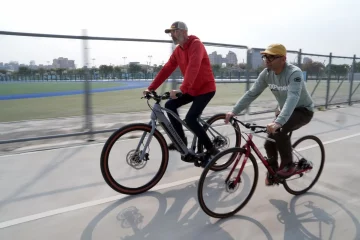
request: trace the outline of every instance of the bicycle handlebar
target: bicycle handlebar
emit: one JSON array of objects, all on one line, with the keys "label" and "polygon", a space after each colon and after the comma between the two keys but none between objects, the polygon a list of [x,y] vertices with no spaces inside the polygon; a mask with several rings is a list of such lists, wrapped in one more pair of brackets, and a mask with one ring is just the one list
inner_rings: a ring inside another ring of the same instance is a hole
[{"label": "bicycle handlebar", "polygon": [[[266,133],[267,131],[267,127],[265,126],[261,126],[254,124],[247,123],[243,123],[243,122],[239,120],[234,117],[232,119],[244,126],[245,128],[250,129],[255,133]],[[260,129],[261,130],[256,130],[256,129]]]},{"label": "bicycle handlebar", "polygon": [[[145,98],[149,100],[149,99],[153,99],[158,102],[160,102],[162,100],[166,100],[170,98],[170,92],[165,92],[161,95],[159,95],[154,91],[150,91],[152,92],[147,92],[145,96],[143,97],[141,97],[141,99]],[[182,93],[181,92],[177,92],[176,95],[176,97],[181,97],[182,95]]]}]

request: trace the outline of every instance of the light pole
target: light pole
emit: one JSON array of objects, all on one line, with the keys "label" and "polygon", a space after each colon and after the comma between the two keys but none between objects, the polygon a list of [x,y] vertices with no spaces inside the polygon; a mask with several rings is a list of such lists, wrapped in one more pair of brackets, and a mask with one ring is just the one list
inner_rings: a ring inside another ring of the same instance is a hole
[{"label": "light pole", "polygon": [[151,61],[152,55],[149,55],[148,58],[150,59],[149,62],[149,66],[151,66]]}]

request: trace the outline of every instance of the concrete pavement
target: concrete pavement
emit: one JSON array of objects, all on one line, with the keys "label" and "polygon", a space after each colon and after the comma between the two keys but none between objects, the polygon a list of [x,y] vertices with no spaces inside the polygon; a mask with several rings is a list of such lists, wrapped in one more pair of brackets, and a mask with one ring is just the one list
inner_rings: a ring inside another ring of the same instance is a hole
[{"label": "concrete pavement", "polygon": [[[343,236],[347,239],[360,239],[360,194],[358,186],[360,179],[357,152],[360,141],[360,116],[359,105],[343,108],[316,113],[314,119],[309,125],[294,133],[293,139],[308,134],[314,134],[324,142],[326,151],[326,163],[319,181],[309,193],[298,197],[288,194],[283,187],[264,187],[265,168],[259,164],[259,182],[254,195],[249,203],[235,216],[227,219],[219,220],[208,217],[201,209],[197,201],[197,182],[202,169],[196,168],[191,164],[182,162],[178,154],[171,152],[168,169],[160,183],[151,191],[138,196],[126,196],[116,193],[106,185],[101,175],[99,161],[102,143],[91,144],[50,150],[0,156],[0,239],[160,239],[195,239],[199,238],[210,239],[338,239]],[[263,139],[255,138],[255,143],[262,147]],[[269,120],[261,120],[257,124],[266,124]],[[130,181],[140,181],[137,177]]]}]

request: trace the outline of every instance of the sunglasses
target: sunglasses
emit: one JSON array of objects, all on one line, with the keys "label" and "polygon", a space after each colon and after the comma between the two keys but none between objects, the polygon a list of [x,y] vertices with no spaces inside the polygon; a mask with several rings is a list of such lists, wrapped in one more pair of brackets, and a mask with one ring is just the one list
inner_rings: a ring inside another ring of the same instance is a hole
[{"label": "sunglasses", "polygon": [[275,60],[276,59],[283,57],[281,56],[267,55],[262,55],[262,58],[265,62],[266,59],[271,62]]}]

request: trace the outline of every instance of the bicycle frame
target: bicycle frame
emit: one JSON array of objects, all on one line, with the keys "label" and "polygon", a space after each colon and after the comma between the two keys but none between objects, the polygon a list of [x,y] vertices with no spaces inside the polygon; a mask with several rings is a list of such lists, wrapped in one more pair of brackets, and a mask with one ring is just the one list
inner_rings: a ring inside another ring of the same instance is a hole
[{"label": "bicycle frame", "polygon": [[[156,127],[156,121],[158,120],[161,126],[168,135],[171,140],[175,145],[177,149],[182,155],[186,155],[190,153],[190,154],[195,155],[195,149],[196,145],[197,137],[194,133],[182,119],[172,111],[168,109],[163,108],[159,103],[155,102],[152,108],[151,119],[148,124],[152,126],[150,136],[145,144],[144,149],[148,149],[147,148],[155,131]],[[194,134],[194,136],[190,150],[189,150],[183,141],[174,128],[169,120],[165,115],[163,111],[164,111],[170,114],[186,128],[192,133]],[[206,125],[217,134],[222,135],[215,130],[212,126],[208,124],[199,116],[198,120],[203,126]],[[138,151],[146,135],[145,132],[142,136],[136,149]],[[146,151],[143,151],[140,157],[142,160],[145,155]]]},{"label": "bicycle frame", "polygon": [[[249,137],[246,140],[244,136],[241,136],[245,139],[246,143],[245,143],[242,148],[246,149],[245,158],[241,166],[237,176],[236,175],[235,183],[238,183],[240,180],[240,176],[246,164],[248,158],[251,152],[252,149],[267,169],[271,175],[275,174],[274,170],[270,167],[264,156],[261,153],[253,141],[252,142],[253,135],[257,135],[255,131],[251,131],[247,136]],[[225,181],[226,183],[229,181],[230,177],[234,171],[240,160],[242,154],[239,153],[235,161],[235,163]],[[270,138],[262,137],[264,136],[258,136],[265,139],[266,139],[270,141],[275,142],[275,140]]]}]

